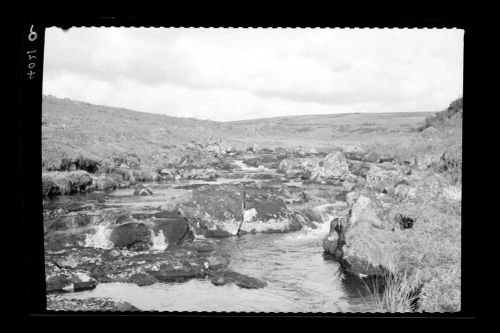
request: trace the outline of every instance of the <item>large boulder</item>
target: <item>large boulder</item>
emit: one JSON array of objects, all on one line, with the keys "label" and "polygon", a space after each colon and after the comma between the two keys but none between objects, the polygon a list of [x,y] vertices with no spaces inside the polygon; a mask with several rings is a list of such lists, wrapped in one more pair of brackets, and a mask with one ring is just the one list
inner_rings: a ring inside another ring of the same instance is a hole
[{"label": "large boulder", "polygon": [[212,185],[193,190],[193,202],[182,205],[179,209],[183,216],[187,217],[191,228],[195,234],[210,237],[226,237],[245,233],[264,232],[283,232],[299,230],[302,226],[295,213],[289,210],[281,197],[271,189],[253,188],[246,188],[230,185]]},{"label": "large boulder", "polygon": [[283,173],[286,178],[298,178],[311,181],[325,183],[337,183],[352,178],[346,159],[342,152],[336,151],[323,158],[316,157],[310,158],[297,158],[285,159],[281,161],[278,167],[278,172]]},{"label": "large boulder", "polygon": [[409,167],[397,165],[387,162],[386,163],[376,164],[371,164],[370,168],[366,174],[366,185],[371,188],[377,191],[387,193],[391,193],[394,191],[394,187],[399,183],[404,182],[409,174],[411,173],[411,169]]},{"label": "large boulder", "polygon": [[250,189],[245,192],[245,202],[243,214],[243,220],[240,229],[240,233],[271,232],[284,232],[300,230],[302,225],[294,212],[290,211],[283,200],[272,192],[260,189]]},{"label": "large boulder", "polygon": [[327,182],[327,183],[339,181],[344,179],[350,175],[349,170],[346,158],[342,152],[337,151],[327,155],[324,159],[320,161],[316,167],[312,170],[310,178],[311,180],[321,182]]},{"label": "large boulder", "polygon": [[299,178],[305,180],[310,178],[313,170],[318,168],[321,160],[320,158],[288,158],[281,161],[278,167],[278,172],[283,173],[286,178]]},{"label": "large boulder", "polygon": [[154,235],[163,235],[165,243],[168,245],[178,245],[182,244],[185,240],[192,240],[194,237],[192,232],[189,226],[187,218],[181,217],[175,217],[172,216],[168,217],[157,218],[152,221],[154,224],[152,231],[156,234]]},{"label": "large boulder", "polygon": [[143,250],[148,249],[152,244],[151,233],[149,228],[143,223],[127,223],[118,226],[114,228],[111,232],[109,240],[113,243],[115,247],[120,248],[125,248],[137,250]]},{"label": "large boulder", "polygon": [[350,210],[348,214],[338,216],[333,219],[330,225],[330,232],[323,242],[323,247],[326,252],[338,257],[346,266],[347,270],[358,276],[383,275],[385,270],[394,271],[397,269],[397,259],[396,234],[393,232],[391,224],[384,221],[384,208],[381,202],[373,195],[356,193],[356,195],[350,195],[348,202],[350,206]]},{"label": "large boulder", "polygon": [[194,233],[208,237],[225,237],[237,234],[243,217],[243,191],[235,186],[208,186],[193,190],[193,201],[189,203],[180,205],[179,210],[182,215],[188,218],[190,226]]}]

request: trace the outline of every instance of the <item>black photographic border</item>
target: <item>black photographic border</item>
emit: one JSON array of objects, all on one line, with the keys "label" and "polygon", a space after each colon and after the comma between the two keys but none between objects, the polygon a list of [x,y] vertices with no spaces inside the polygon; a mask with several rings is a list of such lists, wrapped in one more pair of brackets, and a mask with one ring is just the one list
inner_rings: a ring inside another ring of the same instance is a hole
[{"label": "black photographic border", "polygon": [[[26,279],[26,287],[24,291],[26,311],[27,316],[107,316],[119,317],[126,316],[153,316],[189,318],[196,317],[226,317],[239,318],[244,317],[317,318],[433,318],[477,318],[477,311],[473,281],[475,275],[471,270],[471,250],[474,246],[475,230],[469,223],[462,224],[462,308],[460,312],[454,313],[373,314],[369,313],[284,313],[190,312],[133,312],[129,313],[107,312],[58,312],[46,310],[42,213],[41,188],[41,173],[36,171],[41,164],[41,124],[42,74],[30,79],[27,72],[31,63],[25,52],[36,50],[41,56],[35,66],[39,75],[43,72],[44,28],[53,26],[65,29],[73,27],[191,27],[211,27],[224,28],[231,27],[254,28],[258,27],[279,28],[283,27],[350,28],[451,28],[464,29],[464,102],[466,110],[473,110],[474,94],[470,68],[475,46],[475,30],[472,21],[454,17],[432,18],[419,17],[398,19],[348,18],[321,16],[254,16],[248,15],[194,16],[184,17],[172,14],[161,16],[124,16],[120,17],[100,16],[46,16],[28,15],[23,17],[23,22],[19,25],[21,41],[19,80],[20,86],[18,116],[20,128],[19,140],[20,156],[20,204],[22,221],[25,238],[22,262]],[[464,119],[465,147],[473,135],[468,131],[474,128],[472,124],[474,112],[467,112]],[[467,189],[461,203],[471,201]],[[471,179],[466,176],[462,186],[469,187]],[[470,216],[471,212],[467,208],[462,211],[462,216]],[[38,35],[34,41],[28,39],[32,31]],[[470,172],[466,163],[465,173]]]}]

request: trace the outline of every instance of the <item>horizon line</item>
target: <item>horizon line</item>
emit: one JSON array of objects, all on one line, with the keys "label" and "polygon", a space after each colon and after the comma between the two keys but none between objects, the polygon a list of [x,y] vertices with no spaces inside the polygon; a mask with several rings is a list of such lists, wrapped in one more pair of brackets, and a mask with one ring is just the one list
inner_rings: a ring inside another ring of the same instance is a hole
[{"label": "horizon line", "polygon": [[53,98],[86,104],[94,106],[100,106],[110,108],[121,109],[134,112],[143,113],[151,115],[163,116],[180,119],[192,119],[200,121],[207,121],[219,123],[232,123],[249,121],[264,120],[264,119],[268,120],[282,118],[297,117],[320,116],[346,115],[363,114],[381,115],[390,114],[402,114],[435,113],[440,112],[439,110],[431,111],[405,111],[383,112],[345,112],[331,113],[309,114],[288,115],[258,118],[250,118],[237,120],[225,121],[206,119],[191,117],[174,116],[166,114],[137,110],[121,106],[116,106],[100,104],[96,104],[84,101],[72,99],[68,97],[59,97],[49,94],[43,94],[42,92],[42,97]]}]

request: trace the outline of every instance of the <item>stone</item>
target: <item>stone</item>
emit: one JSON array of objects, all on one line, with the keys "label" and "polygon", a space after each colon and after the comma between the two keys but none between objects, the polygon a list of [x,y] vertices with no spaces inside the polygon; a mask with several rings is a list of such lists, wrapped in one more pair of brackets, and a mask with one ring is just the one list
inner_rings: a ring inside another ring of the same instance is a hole
[{"label": "stone", "polygon": [[167,244],[174,244],[178,245],[187,240],[192,240],[194,237],[190,229],[187,218],[178,216],[176,217],[162,218],[158,218],[153,221],[154,225],[153,229],[156,235],[161,231],[163,232]]},{"label": "stone", "polygon": [[283,159],[278,166],[278,172],[283,173],[286,178],[299,178],[303,180],[309,180],[314,182],[329,183],[337,183],[352,177],[350,173],[346,158],[341,151],[336,151],[323,158],[318,157],[310,158],[293,158]]},{"label": "stone", "polygon": [[209,237],[225,237],[237,234],[240,225],[243,218],[243,191],[235,186],[209,186],[193,190],[193,201],[189,203],[183,204],[178,208],[183,216],[187,217],[191,228],[195,234],[202,235]]},{"label": "stone", "polygon": [[140,246],[140,248],[135,247],[135,249],[140,249],[145,248],[137,243],[141,243],[148,246],[152,243],[150,231],[146,225],[142,223],[127,223],[125,224],[119,225],[113,229],[110,235],[110,240],[116,247],[121,248],[133,248],[135,244]]},{"label": "stone", "polygon": [[229,284],[234,284],[242,288],[249,289],[257,289],[266,287],[267,283],[256,278],[235,272],[230,270],[226,270],[221,273],[214,276],[211,280],[212,284],[219,286]]},{"label": "stone", "polygon": [[321,182],[333,182],[338,181],[343,179],[349,175],[349,170],[346,158],[342,152],[337,151],[327,155],[323,160],[319,162],[317,166],[311,171],[310,179]]},{"label": "stone", "polygon": [[383,221],[384,215],[384,206],[378,199],[371,195],[363,193],[351,193],[347,196],[350,209],[348,214],[338,217],[331,222],[329,235],[323,241],[323,247],[326,252],[336,256],[343,262],[349,272],[357,276],[384,275],[384,270],[395,271],[397,267],[397,248],[396,235],[392,230],[392,225]]},{"label": "stone", "polygon": [[437,165],[439,161],[439,156],[428,154],[420,154],[415,157],[415,167],[419,170],[425,170]]},{"label": "stone", "polygon": [[76,311],[99,312],[135,312],[141,310],[127,302],[123,302],[115,301],[109,298],[94,297],[81,299],[75,298],[61,297],[57,295],[47,295],[47,311],[68,311],[72,312]]},{"label": "stone", "polygon": [[343,152],[347,159],[352,160],[358,161],[362,161],[364,156],[366,155],[366,153],[361,147],[357,146],[352,146],[344,149]]},{"label": "stone", "polygon": [[381,164],[372,164],[366,175],[366,185],[371,188],[379,192],[387,192],[390,187],[395,185],[399,182],[405,181],[408,171],[404,168],[398,165],[394,165],[390,163],[385,163]]},{"label": "stone", "polygon": [[81,270],[77,270],[60,267],[56,264],[46,261],[45,265],[46,275],[46,289],[47,293],[54,292],[68,292],[88,290],[95,288],[97,284],[96,280],[90,276],[89,272]]}]

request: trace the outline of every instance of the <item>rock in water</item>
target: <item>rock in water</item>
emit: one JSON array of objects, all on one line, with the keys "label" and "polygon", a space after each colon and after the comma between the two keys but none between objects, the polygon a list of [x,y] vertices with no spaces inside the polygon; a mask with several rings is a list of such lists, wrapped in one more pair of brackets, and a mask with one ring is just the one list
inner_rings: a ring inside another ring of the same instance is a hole
[{"label": "rock in water", "polygon": [[189,203],[181,205],[179,209],[183,216],[187,217],[191,228],[196,234],[208,237],[225,237],[237,234],[240,225],[243,218],[243,191],[234,186],[210,186],[193,190],[193,201]]},{"label": "rock in water", "polygon": [[256,188],[244,188],[232,185],[213,185],[193,190],[193,202],[182,205],[179,209],[183,216],[187,217],[191,228],[195,234],[207,237],[222,237],[233,236],[244,233],[267,232],[282,232],[293,231],[301,229],[302,225],[297,218],[296,214],[288,209],[283,199],[279,197],[279,192],[270,189]]},{"label": "rock in water", "polygon": [[141,250],[148,249],[152,243],[150,230],[145,224],[141,223],[128,223],[117,226],[113,229],[110,235],[110,241],[116,246],[114,247],[123,248],[136,249]]},{"label": "rock in water", "polygon": [[153,195],[153,192],[149,187],[142,184],[140,184],[136,186],[133,194],[137,196],[142,196]]},{"label": "rock in water", "polygon": [[154,225],[153,229],[156,235],[161,231],[165,238],[166,243],[170,245],[180,245],[183,241],[195,239],[189,226],[187,218],[176,216],[178,217],[157,218],[153,221]]},{"label": "rock in water", "polygon": [[241,274],[230,270],[226,270],[221,273],[214,276],[211,280],[212,284],[219,286],[228,284],[233,283],[238,286],[242,288],[251,289],[256,289],[266,287],[267,283],[256,278]]},{"label": "rock in water", "polygon": [[330,227],[330,233],[323,241],[323,245],[325,252],[330,253],[336,256],[346,264],[348,271],[356,275],[383,275],[385,270],[393,271],[397,268],[396,256],[397,252],[396,243],[396,235],[389,226],[382,220],[383,208],[382,204],[374,197],[368,194],[348,195],[348,202],[351,208],[348,215],[332,220]]}]

